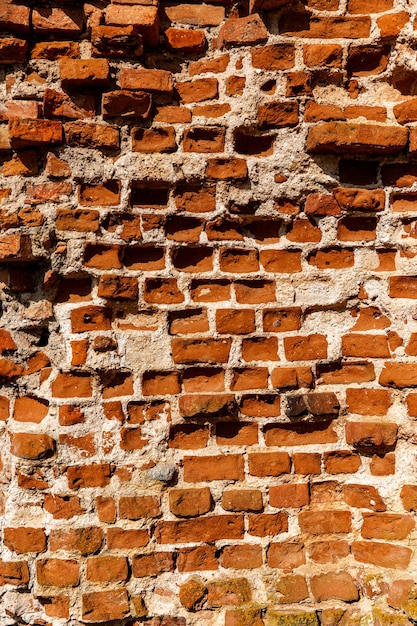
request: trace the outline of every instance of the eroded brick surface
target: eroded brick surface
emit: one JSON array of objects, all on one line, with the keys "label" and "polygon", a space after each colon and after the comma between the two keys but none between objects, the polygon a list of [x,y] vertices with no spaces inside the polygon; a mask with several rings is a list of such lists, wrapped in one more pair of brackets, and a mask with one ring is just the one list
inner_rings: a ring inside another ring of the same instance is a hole
[{"label": "eroded brick surface", "polygon": [[415,535],[416,487],[417,347],[417,218],[415,5],[404,0],[254,0],[181,3],[170,0],[103,0],[87,3],[3,0],[0,4],[0,438],[0,623],[5,626],[108,624],[114,626],[407,626],[417,621]]}]

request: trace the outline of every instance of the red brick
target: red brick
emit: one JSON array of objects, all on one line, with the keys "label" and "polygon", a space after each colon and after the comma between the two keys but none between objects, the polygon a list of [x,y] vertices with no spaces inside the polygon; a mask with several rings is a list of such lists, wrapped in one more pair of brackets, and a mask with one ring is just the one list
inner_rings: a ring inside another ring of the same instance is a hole
[{"label": "red brick", "polygon": [[96,464],[80,466],[75,466],[69,467],[67,471],[68,485],[70,489],[75,489],[95,487],[104,487],[110,483],[110,466],[107,462],[100,464]]},{"label": "red brick", "polygon": [[249,626],[249,624],[252,626],[263,626],[264,623],[261,617],[261,609],[256,606],[246,606],[242,608],[235,608],[226,610],[225,617],[225,626]]},{"label": "red brick", "polygon": [[159,34],[159,20],[157,7],[153,6],[142,6],[140,5],[126,6],[115,5],[111,4],[106,8],[106,24],[120,26],[135,26],[143,38],[144,42],[150,46],[157,46]]},{"label": "red brick", "polygon": [[310,582],[312,593],[316,601],[320,602],[328,600],[341,600],[347,602],[355,601],[359,599],[359,591],[357,587],[354,583],[354,580],[350,574],[346,572],[333,573],[322,574],[314,576],[310,579]]},{"label": "red brick", "polygon": [[148,530],[142,529],[125,529],[117,527],[111,527],[107,529],[107,545],[109,549],[119,549],[123,550],[135,548],[144,547],[148,544],[150,539]]},{"label": "red brick", "polygon": [[62,373],[57,375],[52,384],[52,391],[53,397],[62,398],[82,397],[83,398],[92,396],[91,380],[90,377],[80,374]]},{"label": "red brick", "polygon": [[289,473],[291,467],[290,458],[287,452],[256,452],[252,453],[249,453],[248,457],[249,461],[249,474],[260,477],[273,476],[277,476]]},{"label": "red brick", "polygon": [[212,500],[210,490],[207,488],[195,489],[171,489],[169,493],[169,501],[170,511],[175,515],[179,517],[193,517],[204,514],[210,511],[212,504]]},{"label": "red brick", "polygon": [[303,51],[303,58],[306,65],[310,67],[318,66],[331,67],[340,67],[342,59],[342,47],[338,44],[305,44]]},{"label": "red brick", "polygon": [[395,126],[389,126],[335,122],[327,122],[310,128],[306,147],[307,151],[314,154],[318,153],[372,155],[394,154],[402,150],[406,146],[409,130]]},{"label": "red brick", "polygon": [[397,434],[398,428],[396,424],[392,423],[385,423],[369,422],[365,423],[357,422],[346,422],[346,439],[347,443],[359,448],[389,448],[395,445],[397,438]]},{"label": "red brick", "polygon": [[102,124],[86,123],[78,121],[74,122],[69,122],[65,124],[65,135],[66,141],[69,146],[88,148],[93,148],[113,150],[119,148],[119,131],[111,126]]},{"label": "red brick", "polygon": [[276,337],[255,337],[253,338],[243,339],[242,344],[242,356],[243,360],[248,362],[253,361],[279,361],[278,350],[278,341]]},{"label": "red brick", "polygon": [[268,32],[262,20],[258,14],[255,14],[240,18],[233,17],[228,19],[221,27],[216,41],[216,47],[221,47],[231,45],[253,45],[267,40],[268,36]]},{"label": "red brick", "polygon": [[76,58],[80,56],[79,47],[79,42],[63,41],[53,41],[51,42],[43,42],[35,43],[32,50],[31,58],[36,59],[58,60],[63,57]]},{"label": "red brick", "polygon": [[83,514],[86,511],[80,505],[80,501],[77,496],[48,494],[45,494],[44,505],[46,511],[52,515],[54,519],[69,519],[75,516]]},{"label": "red brick", "polygon": [[255,311],[248,309],[218,309],[216,312],[216,328],[219,333],[234,334],[245,334],[254,332],[255,328]]},{"label": "red brick", "polygon": [[145,119],[149,116],[152,102],[151,97],[146,93],[137,93],[125,90],[116,91],[104,93],[102,97],[102,110],[103,118],[120,117],[127,119]]},{"label": "red brick", "polygon": [[320,228],[316,226],[307,219],[297,219],[292,223],[286,236],[289,241],[302,243],[309,242],[318,242],[322,239],[322,234]]},{"label": "red brick", "polygon": [[400,12],[387,14],[382,16],[377,19],[377,24],[380,30],[380,35],[382,40],[389,40],[394,38],[398,35],[409,20],[409,14],[405,11],[398,11]]},{"label": "red brick", "polygon": [[339,450],[341,451],[328,452],[324,453],[324,465],[326,473],[332,474],[345,473],[354,473],[359,470],[361,463],[360,456],[349,451]]},{"label": "red brick", "polygon": [[225,510],[239,512],[239,511],[258,512],[263,510],[262,492],[258,490],[251,490],[247,489],[243,490],[227,490],[223,492],[222,501],[222,506]]},{"label": "red brick", "polygon": [[16,399],[13,415],[13,419],[20,422],[27,422],[40,423],[47,416],[49,409],[49,402],[45,400],[31,397],[20,397]]},{"label": "red brick", "polygon": [[15,586],[26,586],[29,582],[29,571],[27,561],[0,561],[0,584],[1,586],[9,584]]},{"label": "red brick", "polygon": [[183,449],[200,449],[206,447],[209,437],[209,431],[207,427],[195,424],[188,424],[184,425],[179,425],[171,427],[169,435],[169,442],[168,444],[170,448]]},{"label": "red brick", "polygon": [[389,391],[377,389],[366,389],[348,388],[346,391],[346,401],[350,412],[362,415],[375,415],[379,416],[386,415],[388,410],[391,405],[391,395]]},{"label": "red brick", "polygon": [[45,612],[48,617],[65,619],[69,619],[69,610],[70,606],[69,595],[61,594],[56,596],[42,597],[38,598],[44,608]]},{"label": "red brick", "polygon": [[5,65],[17,63],[21,64],[25,61],[28,48],[28,43],[25,39],[21,39],[13,37],[8,37],[0,40],[0,65]]},{"label": "red brick", "polygon": [[35,8],[32,13],[32,21],[33,29],[36,34],[46,35],[55,34],[76,37],[81,33],[83,25],[83,13],[77,8],[66,8],[62,9],[54,7],[50,9],[46,8]]},{"label": "red brick", "polygon": [[120,69],[119,80],[122,89],[131,90],[135,90],[147,92],[154,94],[165,95],[171,95],[173,88],[172,73],[166,70],[146,69],[137,69],[124,67]]},{"label": "red brick", "polygon": [[5,421],[9,418],[10,408],[10,402],[8,398],[4,396],[0,396],[0,421]]},{"label": "red brick", "polygon": [[105,591],[93,592],[82,595],[82,620],[85,622],[105,622],[113,620],[119,620],[129,616],[130,612],[128,597],[126,589],[122,589],[112,590],[110,589]]},{"label": "red brick", "polygon": [[303,511],[299,513],[298,518],[300,526],[302,532],[313,534],[340,533],[346,533],[351,531],[351,513],[348,511],[343,511],[327,510],[325,511]]},{"label": "red brick", "polygon": [[176,90],[182,102],[186,103],[201,102],[210,99],[218,98],[218,82],[216,78],[202,78],[193,80],[194,81],[180,82],[176,83]]},{"label": "red brick", "polygon": [[281,485],[273,486],[269,487],[269,497],[271,507],[284,508],[299,508],[309,504],[309,488],[307,483],[290,483]]},{"label": "red brick", "polygon": [[188,572],[210,570],[214,570],[218,569],[218,564],[216,556],[216,547],[208,545],[208,546],[202,545],[204,546],[198,546],[194,548],[180,548],[178,555],[177,562],[178,572]]},{"label": "red brick", "polygon": [[314,562],[322,564],[331,563],[335,563],[339,560],[344,558],[350,554],[349,542],[340,540],[338,541],[320,541],[310,544],[308,551],[309,552],[309,556]]},{"label": "red brick", "polygon": [[410,561],[413,551],[409,548],[380,542],[360,541],[354,541],[352,544],[352,552],[355,559],[357,561],[374,565],[378,567],[397,569],[406,569]]},{"label": "red brick", "polygon": [[361,534],[364,539],[383,539],[389,541],[406,539],[415,527],[415,523],[413,517],[408,515],[381,513],[363,513],[363,523],[361,529]]},{"label": "red brick", "polygon": [[251,600],[252,596],[250,584],[246,578],[226,579],[224,578],[217,581],[212,581],[207,584],[208,593],[207,602],[207,606],[210,608],[214,608],[224,606],[238,606],[248,602]]},{"label": "red brick", "polygon": [[301,325],[301,309],[297,307],[290,307],[292,308],[274,309],[264,309],[263,314],[263,330],[267,332],[286,332],[299,329]]},{"label": "red brick", "polygon": [[246,162],[244,159],[236,158],[218,158],[214,159],[209,159],[207,163],[206,177],[221,180],[236,179],[238,180],[247,178],[248,171]]},{"label": "red brick", "polygon": [[281,34],[292,36],[324,39],[343,38],[365,38],[369,37],[370,31],[370,20],[369,16],[353,18],[337,16],[327,17],[311,16],[307,13],[298,13],[294,11],[289,11],[283,14],[279,22],[279,29]]},{"label": "red brick", "polygon": [[79,583],[79,564],[77,560],[49,559],[45,559],[37,561],[36,566],[37,580],[40,585],[58,587],[76,587]]},{"label": "red brick", "polygon": [[165,14],[171,22],[178,22],[191,25],[206,26],[217,26],[224,20],[225,10],[222,6],[204,5],[182,4],[164,7]]},{"label": "red brick", "polygon": [[385,358],[390,356],[390,352],[388,344],[388,338],[384,335],[376,335],[353,333],[342,337],[342,352],[343,356],[360,357]]},{"label": "red brick", "polygon": [[294,273],[301,272],[301,252],[294,250],[261,250],[260,255],[260,261],[266,272],[281,273]]},{"label": "red brick", "polygon": [[174,562],[173,558],[174,554],[171,552],[155,552],[151,554],[141,555],[139,554],[134,556],[132,560],[132,568],[133,576],[137,577],[154,576],[164,572],[170,572],[174,570]]},{"label": "red brick", "polygon": [[13,118],[9,120],[9,135],[12,148],[23,148],[33,146],[42,146],[50,144],[58,144],[62,142],[62,126],[61,122],[47,120],[33,119],[27,119]]},{"label": "red brick", "polygon": [[218,480],[242,480],[244,476],[243,459],[241,455],[230,455],[184,457],[184,482],[198,482]]},{"label": "red brick", "polygon": [[87,563],[86,576],[88,581],[95,582],[112,582],[125,581],[129,578],[128,567],[128,563],[126,557],[118,556],[100,556],[96,557],[91,557],[87,559]]},{"label": "red brick", "polygon": [[56,441],[46,434],[19,433],[10,433],[11,444],[10,453],[19,458],[30,460],[37,460],[49,458],[55,454],[56,450]]},{"label": "red brick", "polygon": [[62,58],[60,61],[60,73],[61,83],[64,88],[69,87],[96,86],[94,87],[106,86],[109,82],[109,66],[106,59],[76,59]]},{"label": "red brick", "polygon": [[377,0],[370,5],[367,0],[349,0],[347,8],[348,12],[354,14],[365,14],[369,13],[371,8],[373,13],[386,12],[384,11],[390,10],[393,6],[392,0]]},{"label": "red brick", "polygon": [[246,545],[230,545],[223,548],[219,561],[221,566],[226,568],[241,569],[255,569],[262,566],[263,562],[262,546],[258,545],[252,545],[248,544]]},{"label": "red brick", "polygon": [[154,496],[126,496],[119,499],[119,517],[122,519],[138,520],[137,519],[152,517],[158,517],[160,514],[160,510],[159,499]]},{"label": "red brick", "polygon": [[268,563],[269,567],[274,568],[281,569],[285,572],[289,572],[298,567],[306,562],[304,548],[303,544],[294,542],[283,542],[279,543],[271,543],[268,552]]},{"label": "red brick", "polygon": [[284,338],[284,347],[286,356],[288,360],[293,361],[302,360],[325,359],[327,356],[327,340],[324,335],[316,334],[315,335],[292,337],[288,337]]},{"label": "red brick", "polygon": [[203,542],[207,543],[224,539],[243,539],[243,516],[239,515],[217,515],[194,519],[177,521],[162,521],[157,524],[155,532],[155,537],[158,543],[168,544]]},{"label": "red brick", "polygon": [[44,530],[41,528],[36,528],[24,527],[12,528],[6,527],[4,530],[4,543],[8,549],[18,554],[32,552],[43,552],[46,548],[46,536]]},{"label": "red brick", "polygon": [[299,120],[298,109],[298,103],[291,101],[276,101],[260,105],[258,109],[258,121],[261,128],[279,128],[296,126]]},{"label": "red brick", "polygon": [[350,506],[370,509],[376,511],[386,511],[386,506],[378,491],[375,487],[371,486],[356,484],[345,484],[343,487],[343,500]]},{"label": "red brick", "polygon": [[383,211],[385,207],[385,193],[383,189],[370,190],[353,188],[344,188],[340,187],[333,190],[333,193],[337,202],[343,211],[376,212]]},{"label": "red brick", "polygon": [[136,128],[132,130],[132,149],[134,152],[153,153],[168,153],[176,151],[177,147],[175,135],[175,129],[169,126],[167,127],[161,127],[150,129]]},{"label": "red brick", "polygon": [[292,446],[316,444],[331,443],[337,442],[337,436],[332,423],[327,421],[322,423],[316,423],[308,426],[304,423],[300,425],[287,424],[283,424],[279,426],[273,426],[265,428],[265,442],[267,446]]},{"label": "red brick", "polygon": [[280,577],[275,586],[279,594],[278,601],[281,604],[294,603],[299,602],[308,598],[309,594],[305,578],[300,575],[295,575],[293,576],[288,576]]},{"label": "red brick", "polygon": [[0,26],[1,30],[16,32],[22,32],[24,33],[29,32],[30,26],[30,8],[23,5],[16,5],[6,2],[0,7]]},{"label": "red brick", "polygon": [[165,35],[167,42],[167,48],[175,52],[187,53],[191,54],[203,52],[206,46],[206,40],[204,31],[200,30],[181,29],[170,27],[165,31]]},{"label": "red brick", "polygon": [[228,360],[231,344],[230,339],[212,339],[208,338],[194,339],[180,339],[174,338],[172,341],[173,358],[175,363],[214,363],[214,364],[227,362]]},{"label": "red brick", "polygon": [[216,443],[221,446],[248,446],[258,444],[258,424],[253,423],[222,421],[216,423]]},{"label": "red brick", "polygon": [[142,391],[144,396],[153,395],[163,395],[168,394],[170,395],[179,393],[180,391],[179,377],[177,372],[147,372],[143,375],[142,384]]},{"label": "red brick", "polygon": [[93,23],[91,31],[91,41],[93,45],[92,56],[106,56],[111,58],[130,57],[137,57],[143,55],[143,40],[136,27],[132,25],[128,26],[118,26],[100,25]]},{"label": "red brick", "polygon": [[255,68],[262,69],[269,71],[283,70],[292,68],[295,63],[295,55],[294,46],[290,44],[271,44],[260,47],[254,48],[251,51],[252,66]]},{"label": "red brick", "polygon": [[257,536],[261,537],[268,536],[275,536],[283,532],[288,532],[288,515],[284,512],[279,512],[274,514],[249,514],[248,519],[248,533],[253,536]]},{"label": "red brick", "polygon": [[292,457],[294,468],[295,473],[303,475],[314,474],[321,474],[321,455],[318,453],[294,453]]},{"label": "red brick", "polygon": [[223,152],[224,150],[225,130],[213,126],[200,128],[195,126],[184,131],[183,148],[184,152],[210,153]]},{"label": "red brick", "polygon": [[332,248],[323,249],[310,253],[307,258],[308,263],[322,270],[329,269],[333,270],[350,268],[354,266],[354,250],[345,248],[341,249],[337,248]]}]

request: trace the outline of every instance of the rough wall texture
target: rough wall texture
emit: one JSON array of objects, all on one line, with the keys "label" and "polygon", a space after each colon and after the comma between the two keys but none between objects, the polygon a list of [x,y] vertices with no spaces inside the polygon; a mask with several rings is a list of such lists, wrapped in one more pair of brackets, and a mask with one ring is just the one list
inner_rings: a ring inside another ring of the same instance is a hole
[{"label": "rough wall texture", "polygon": [[0,346],[1,501],[0,622],[2,626],[101,623],[162,626],[404,626],[417,620],[417,555],[415,551],[417,372],[417,220],[417,65],[415,47],[415,6],[402,0],[309,0],[301,4],[285,0],[249,0],[245,3],[180,4],[130,0],[56,3],[0,1],[0,280],[2,284]]}]

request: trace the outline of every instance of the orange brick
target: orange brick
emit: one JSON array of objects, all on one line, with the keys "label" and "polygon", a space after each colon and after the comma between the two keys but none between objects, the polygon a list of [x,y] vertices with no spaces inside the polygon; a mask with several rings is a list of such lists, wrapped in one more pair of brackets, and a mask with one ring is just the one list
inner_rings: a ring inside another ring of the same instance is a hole
[{"label": "orange brick", "polygon": [[271,486],[269,489],[269,498],[271,506],[279,508],[298,508],[309,504],[309,488],[307,483],[291,483],[283,485]]},{"label": "orange brick", "polygon": [[242,480],[244,475],[243,462],[241,455],[230,455],[184,457],[184,480],[187,482],[200,482],[218,480]]}]

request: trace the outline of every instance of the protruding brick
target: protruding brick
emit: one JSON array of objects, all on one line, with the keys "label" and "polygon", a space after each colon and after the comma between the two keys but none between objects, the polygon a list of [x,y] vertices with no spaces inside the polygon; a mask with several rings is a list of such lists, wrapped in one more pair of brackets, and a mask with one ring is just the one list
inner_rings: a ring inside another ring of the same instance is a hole
[{"label": "protruding brick", "polygon": [[123,619],[129,616],[130,612],[128,597],[126,589],[110,590],[93,592],[82,595],[82,620],[86,622],[92,622],[97,623]]},{"label": "protruding brick", "polygon": [[309,130],[306,150],[313,154],[319,153],[342,154],[374,155],[394,154],[406,147],[409,130],[395,126],[388,126],[364,124],[358,124],[339,122],[328,122],[313,127]]},{"label": "protruding brick", "polygon": [[96,86],[94,87],[106,86],[109,82],[109,66],[106,59],[74,59],[64,58],[60,60],[60,73],[61,83],[64,87],[69,88],[84,86]]},{"label": "protruding brick", "polygon": [[55,454],[56,446],[55,439],[46,434],[19,433],[11,433],[11,453],[15,456],[23,459],[32,460],[36,460],[48,458]]},{"label": "protruding brick", "polygon": [[144,42],[150,46],[155,46],[158,44],[159,30],[159,20],[157,7],[153,6],[144,6],[140,5],[126,6],[114,4],[110,4],[106,10],[106,24],[113,26],[127,26],[132,25],[136,27],[143,38]]},{"label": "protruding brick", "polygon": [[234,45],[253,45],[267,40],[268,36],[268,32],[261,18],[258,14],[254,14],[241,18],[231,17],[222,26],[217,37],[216,46],[219,47]]},{"label": "protruding brick", "polygon": [[23,148],[31,146],[44,146],[50,144],[58,144],[62,142],[62,126],[61,122],[47,120],[33,119],[24,119],[14,118],[9,121],[9,131],[10,141],[13,148]]},{"label": "protruding brick", "polygon": [[27,40],[13,37],[8,37],[6,38],[0,39],[0,65],[7,65],[17,63],[21,64],[25,61],[28,48],[28,44]]}]

